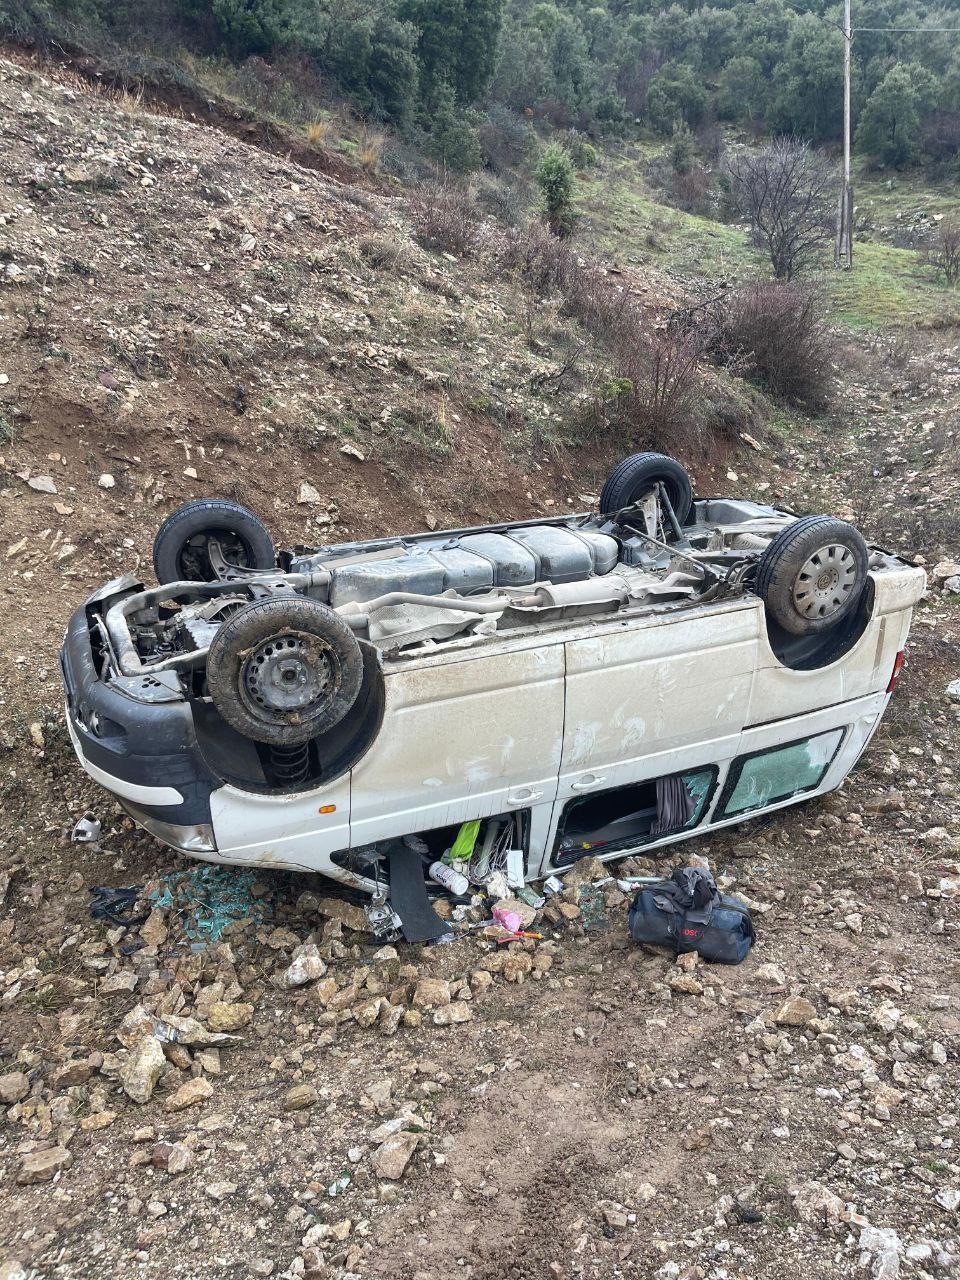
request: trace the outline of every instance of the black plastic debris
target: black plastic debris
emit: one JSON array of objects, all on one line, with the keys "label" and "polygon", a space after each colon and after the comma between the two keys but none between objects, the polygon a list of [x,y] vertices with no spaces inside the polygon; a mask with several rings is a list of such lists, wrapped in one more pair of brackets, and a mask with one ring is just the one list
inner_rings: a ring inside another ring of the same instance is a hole
[{"label": "black plastic debris", "polygon": [[129,929],[137,927],[147,920],[149,912],[136,915],[130,914],[142,892],[142,886],[117,887],[109,886],[92,886],[90,889],[91,899],[89,911],[92,918],[104,920],[115,926]]}]

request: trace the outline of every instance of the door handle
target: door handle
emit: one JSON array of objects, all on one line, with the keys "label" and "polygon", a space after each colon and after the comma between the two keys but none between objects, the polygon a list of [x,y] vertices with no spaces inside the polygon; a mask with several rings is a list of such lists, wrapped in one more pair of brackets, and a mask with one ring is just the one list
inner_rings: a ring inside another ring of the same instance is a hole
[{"label": "door handle", "polygon": [[514,806],[518,806],[527,804],[542,798],[544,794],[542,791],[535,791],[531,788],[527,788],[523,792],[507,796],[507,804]]},{"label": "door handle", "polygon": [[582,791],[590,789],[605,782],[605,776],[589,775],[570,785],[572,791]]}]

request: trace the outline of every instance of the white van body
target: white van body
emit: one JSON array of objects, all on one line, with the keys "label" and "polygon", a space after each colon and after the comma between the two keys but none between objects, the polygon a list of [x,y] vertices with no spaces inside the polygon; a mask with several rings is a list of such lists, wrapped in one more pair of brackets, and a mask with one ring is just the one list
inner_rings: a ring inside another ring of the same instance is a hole
[{"label": "white van body", "polygon": [[722,798],[735,761],[836,730],[842,735],[817,784],[763,806],[773,810],[835,789],[858,761],[887,705],[895,665],[907,639],[913,606],[926,586],[924,571],[902,566],[875,573],[872,615],[858,643],[839,661],[821,670],[797,671],[783,667],[769,647],[763,602],[753,596],[680,610],[564,625],[483,647],[450,641],[440,654],[391,663],[384,671],[386,702],[383,728],[366,754],[347,776],[298,796],[265,797],[225,785],[211,796],[216,861],[317,871],[368,889],[368,880],[330,860],[337,851],[511,811],[529,810],[526,879],[543,877],[565,865],[554,858],[561,818],[569,801],[669,775],[713,768],[717,776],[695,827],[598,857],[657,849],[696,834],[742,821],[746,813],[724,816]]},{"label": "white van body", "polygon": [[[915,605],[926,586],[925,572],[866,544],[850,525],[720,498],[693,504],[669,547],[639,502],[610,516],[576,516],[283,553],[283,570],[245,569],[216,583],[173,583],[176,598],[200,601],[175,611],[164,605],[166,586],[146,592],[131,578],[107,584],[73,615],[61,655],[70,730],[80,763],[145,827],[171,846],[212,862],[319,872],[370,893],[380,889],[389,842],[422,835],[425,864],[445,851],[461,824],[496,818],[516,837],[527,881],[546,877],[588,852],[604,858],[651,850],[831,791],[848,775],[874,733],[896,680]],[[326,604],[307,607],[349,621],[363,655],[365,693],[357,699],[355,749],[309,747],[314,773],[300,785],[264,785],[263,748],[232,730],[214,704],[203,665],[225,627],[217,611],[235,584],[292,602],[319,590]],[[829,643],[817,653],[772,618],[770,595],[744,581],[798,534],[818,539],[820,527],[860,551],[856,608],[833,633],[814,620]],[[492,546],[544,548],[534,584],[458,592],[439,582],[437,564],[458,572]],[[587,565],[580,573],[545,578],[543,566],[558,549]],[[402,572],[435,584],[403,593],[389,583]]]}]

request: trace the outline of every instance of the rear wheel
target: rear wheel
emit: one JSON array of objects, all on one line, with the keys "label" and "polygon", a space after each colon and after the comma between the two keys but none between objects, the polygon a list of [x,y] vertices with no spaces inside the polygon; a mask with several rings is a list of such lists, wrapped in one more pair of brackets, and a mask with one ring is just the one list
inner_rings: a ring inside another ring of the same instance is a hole
[{"label": "rear wheel", "polygon": [[600,513],[613,514],[640,501],[654,490],[659,483],[663,486],[678,522],[683,526],[689,518],[693,505],[693,496],[690,478],[684,467],[677,461],[669,456],[651,452],[644,452],[627,457],[611,472],[603,488],[600,499]]},{"label": "rear wheel", "polygon": [[763,553],[758,569],[755,588],[775,622],[793,635],[809,635],[828,631],[848,618],[858,608],[867,582],[869,554],[863,538],[853,526],[827,516],[811,516],[796,521],[782,530]]},{"label": "rear wheel", "polygon": [[154,541],[153,558],[157,580],[162,585],[176,581],[212,581],[218,576],[211,555],[214,543],[219,549],[220,556],[228,565],[257,570],[276,568],[276,553],[268,530],[255,514],[238,503],[220,499],[204,499],[186,503],[168,516],[161,526]]},{"label": "rear wheel", "polygon": [[323,603],[294,595],[253,602],[232,615],[217,631],[208,651],[206,668],[209,691],[217,710],[231,727],[252,740],[280,747],[296,746],[322,734],[340,722],[356,702],[363,679],[362,655],[356,637],[343,619]]}]

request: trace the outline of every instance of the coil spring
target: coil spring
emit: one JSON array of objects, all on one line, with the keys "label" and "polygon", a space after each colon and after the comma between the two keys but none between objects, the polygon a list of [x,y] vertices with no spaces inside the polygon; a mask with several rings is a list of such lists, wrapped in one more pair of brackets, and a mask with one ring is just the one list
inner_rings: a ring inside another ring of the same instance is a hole
[{"label": "coil spring", "polygon": [[309,742],[292,746],[273,746],[269,747],[270,759],[270,767],[277,786],[294,786],[305,782],[309,776],[310,765]]}]

